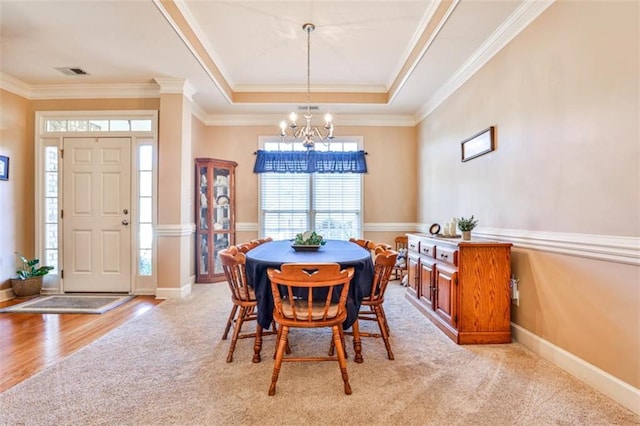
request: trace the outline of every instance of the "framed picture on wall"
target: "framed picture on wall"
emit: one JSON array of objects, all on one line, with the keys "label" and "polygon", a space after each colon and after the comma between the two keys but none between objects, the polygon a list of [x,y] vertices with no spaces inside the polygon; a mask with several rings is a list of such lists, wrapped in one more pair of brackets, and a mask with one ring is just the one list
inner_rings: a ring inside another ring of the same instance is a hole
[{"label": "framed picture on wall", "polygon": [[462,163],[472,159],[493,151],[495,148],[495,127],[492,126],[461,142],[461,157]]},{"label": "framed picture on wall", "polygon": [[8,180],[9,176],[9,157],[5,156],[0,156],[0,180]]}]

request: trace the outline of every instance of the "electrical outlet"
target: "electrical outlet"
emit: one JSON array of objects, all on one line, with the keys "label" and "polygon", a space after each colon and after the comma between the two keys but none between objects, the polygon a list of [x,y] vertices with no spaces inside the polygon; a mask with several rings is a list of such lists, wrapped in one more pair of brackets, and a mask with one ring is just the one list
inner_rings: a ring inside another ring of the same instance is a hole
[{"label": "electrical outlet", "polygon": [[510,280],[510,284],[511,294],[512,303],[519,307],[519,291],[518,286],[519,280],[514,277],[513,276]]}]

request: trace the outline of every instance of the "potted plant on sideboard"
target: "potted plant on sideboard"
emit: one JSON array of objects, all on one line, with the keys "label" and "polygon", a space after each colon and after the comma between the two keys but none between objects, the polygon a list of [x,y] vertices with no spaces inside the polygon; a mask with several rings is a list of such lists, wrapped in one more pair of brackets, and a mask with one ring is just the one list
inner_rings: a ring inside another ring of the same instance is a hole
[{"label": "potted plant on sideboard", "polygon": [[476,226],[479,221],[472,216],[467,219],[461,216],[458,220],[458,227],[462,233],[462,240],[470,241],[471,237],[471,232]]},{"label": "potted plant on sideboard", "polygon": [[21,261],[21,268],[16,269],[17,277],[11,279],[11,283],[12,289],[16,297],[24,297],[38,295],[42,288],[43,277],[49,273],[53,268],[52,266],[38,266],[39,262],[39,259],[28,259],[24,256],[16,252]]}]

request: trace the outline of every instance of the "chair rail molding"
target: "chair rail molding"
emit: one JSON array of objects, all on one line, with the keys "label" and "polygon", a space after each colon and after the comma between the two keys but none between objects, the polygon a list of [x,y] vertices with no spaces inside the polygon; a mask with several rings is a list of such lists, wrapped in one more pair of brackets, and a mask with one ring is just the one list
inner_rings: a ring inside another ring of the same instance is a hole
[{"label": "chair rail molding", "polygon": [[158,237],[179,237],[188,236],[194,233],[196,229],[194,223],[189,224],[171,224],[157,225],[155,228],[155,235]]},{"label": "chair rail molding", "polygon": [[258,223],[250,222],[236,222],[236,232],[255,232],[259,231],[259,228]]},{"label": "chair rail molding", "polygon": [[636,237],[588,234],[552,232],[480,227],[473,230],[473,235],[483,238],[492,239],[500,241],[511,242],[515,248],[523,248],[587,258],[634,265],[640,265],[640,238]]}]

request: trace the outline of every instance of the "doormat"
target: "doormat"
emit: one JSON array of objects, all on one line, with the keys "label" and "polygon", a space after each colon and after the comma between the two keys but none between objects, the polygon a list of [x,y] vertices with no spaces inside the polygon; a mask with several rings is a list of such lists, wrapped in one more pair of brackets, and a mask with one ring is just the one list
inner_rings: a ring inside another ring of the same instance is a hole
[{"label": "doormat", "polygon": [[77,313],[96,314],[101,314],[110,310],[130,300],[136,296],[124,295],[54,295],[52,296],[43,296],[25,302],[0,309],[0,313],[31,313],[54,314],[73,314]]}]

